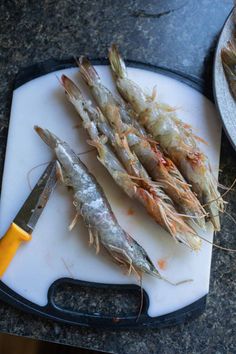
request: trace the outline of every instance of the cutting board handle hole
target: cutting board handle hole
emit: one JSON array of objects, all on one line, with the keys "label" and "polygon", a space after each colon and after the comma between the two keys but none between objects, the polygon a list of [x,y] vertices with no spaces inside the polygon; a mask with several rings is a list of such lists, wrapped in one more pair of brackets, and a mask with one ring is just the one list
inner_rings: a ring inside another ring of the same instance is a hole
[{"label": "cutting board handle hole", "polygon": [[[103,317],[125,317],[136,316],[140,309],[141,297],[141,292],[139,287],[135,285],[122,285],[104,284],[84,282],[69,279],[65,280],[62,279],[54,283],[49,290],[49,302],[57,311],[59,310],[81,315],[85,315]],[[148,304],[149,302],[147,294],[144,291],[144,297],[142,313],[147,313]]]}]

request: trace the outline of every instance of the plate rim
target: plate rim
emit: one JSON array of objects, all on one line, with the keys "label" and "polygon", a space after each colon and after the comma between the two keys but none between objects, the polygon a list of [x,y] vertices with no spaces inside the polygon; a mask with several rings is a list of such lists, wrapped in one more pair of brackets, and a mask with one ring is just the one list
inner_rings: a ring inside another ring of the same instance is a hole
[{"label": "plate rim", "polygon": [[230,128],[228,128],[223,117],[222,109],[218,101],[217,96],[217,87],[216,83],[217,69],[217,61],[219,53],[220,45],[220,41],[224,32],[225,27],[231,19],[232,16],[235,9],[236,9],[236,4],[231,10],[226,19],[223,25],[218,38],[217,43],[215,50],[213,65],[213,90],[214,102],[220,117],[224,131],[231,144],[235,151],[236,151],[236,139],[234,142],[233,140],[230,133]]}]

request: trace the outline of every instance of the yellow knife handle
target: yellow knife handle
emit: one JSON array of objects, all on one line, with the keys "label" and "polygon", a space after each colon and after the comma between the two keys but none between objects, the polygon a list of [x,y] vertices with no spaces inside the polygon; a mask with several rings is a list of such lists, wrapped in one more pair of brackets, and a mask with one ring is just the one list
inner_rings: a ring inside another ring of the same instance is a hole
[{"label": "yellow knife handle", "polygon": [[17,251],[22,242],[26,242],[31,240],[32,236],[25,231],[14,223],[12,223],[5,235],[0,239],[0,278],[1,278],[6,270]]}]

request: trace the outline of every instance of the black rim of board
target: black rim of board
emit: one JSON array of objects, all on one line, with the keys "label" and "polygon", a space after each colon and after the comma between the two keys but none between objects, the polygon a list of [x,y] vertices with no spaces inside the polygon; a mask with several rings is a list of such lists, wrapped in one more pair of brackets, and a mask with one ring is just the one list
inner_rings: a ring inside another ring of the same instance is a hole
[{"label": "black rim of board", "polygon": [[[12,290],[0,280],[0,298],[4,301],[24,311],[57,321],[75,325],[79,325],[88,327],[121,328],[126,328],[130,327],[134,328],[147,328],[152,327],[159,328],[177,325],[202,314],[205,309],[207,294],[193,303],[181,309],[168,314],[156,317],[149,317],[147,311],[148,311],[149,299],[147,294],[144,290],[144,303],[140,317],[137,322],[137,315],[116,316],[97,314],[90,314],[59,307],[53,300],[55,292],[58,286],[63,284],[80,286],[81,287],[88,287],[94,289],[111,289],[128,292],[133,290],[138,294],[141,292],[139,286],[135,285],[108,284],[87,282],[68,278],[62,278],[55,281],[50,287],[48,291],[48,304],[45,306],[39,306],[21,296]],[[19,71],[16,77],[14,88],[15,89],[34,79],[52,72],[77,66],[73,57],[65,60],[50,59],[44,62],[35,64]],[[207,97],[211,97],[211,92],[205,92],[203,83],[200,79],[175,71],[145,63],[126,60],[128,66],[142,69],[154,72],[168,76],[186,84],[196,90],[202,93]],[[109,64],[107,59],[91,59],[93,65],[107,65]]]}]

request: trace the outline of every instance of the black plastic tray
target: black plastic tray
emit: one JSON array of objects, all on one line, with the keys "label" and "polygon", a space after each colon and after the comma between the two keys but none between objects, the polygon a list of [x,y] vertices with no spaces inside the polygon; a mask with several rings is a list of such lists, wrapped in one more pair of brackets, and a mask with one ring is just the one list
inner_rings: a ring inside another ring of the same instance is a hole
[{"label": "black plastic tray", "polygon": [[[137,322],[137,314],[131,315],[123,315],[118,317],[115,315],[91,314],[78,311],[74,311],[59,307],[54,301],[54,295],[58,286],[65,284],[77,285],[79,287],[88,287],[92,289],[96,292],[96,289],[114,289],[114,293],[117,289],[126,292],[134,291],[140,294],[140,288],[136,285],[104,284],[87,282],[66,278],[56,280],[51,286],[48,291],[48,304],[43,307],[35,304],[27,300],[12,290],[0,280],[0,299],[24,311],[57,321],[63,322],[69,324],[93,327],[119,328],[130,327],[136,328],[153,327],[160,328],[179,324],[187,320],[198,316],[204,311],[206,304],[206,296],[191,304],[177,311],[158,317],[150,317],[147,312],[149,304],[149,299],[147,294],[144,290],[144,300],[141,314]],[[17,88],[31,80],[51,72],[76,66],[74,58],[72,58],[64,60],[51,59],[47,61],[33,65],[27,68],[20,70],[16,77],[14,88]],[[209,97],[209,95],[204,90],[203,82],[198,79],[178,72],[155,66],[138,62],[130,61],[126,61],[128,66],[135,67],[159,73],[176,79],[186,84]],[[94,59],[92,64],[103,65],[108,65],[107,59]]]}]

